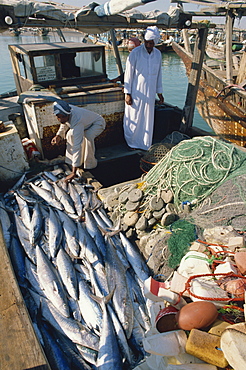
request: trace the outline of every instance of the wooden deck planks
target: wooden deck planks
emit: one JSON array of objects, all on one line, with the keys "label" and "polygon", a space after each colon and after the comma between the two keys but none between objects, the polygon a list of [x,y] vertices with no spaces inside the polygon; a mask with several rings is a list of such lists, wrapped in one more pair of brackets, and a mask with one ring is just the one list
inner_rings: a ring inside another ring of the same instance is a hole
[{"label": "wooden deck planks", "polygon": [[15,277],[3,236],[1,225],[0,222],[0,279],[1,283],[0,288],[0,370],[51,370],[43,351],[34,331],[31,320]]}]

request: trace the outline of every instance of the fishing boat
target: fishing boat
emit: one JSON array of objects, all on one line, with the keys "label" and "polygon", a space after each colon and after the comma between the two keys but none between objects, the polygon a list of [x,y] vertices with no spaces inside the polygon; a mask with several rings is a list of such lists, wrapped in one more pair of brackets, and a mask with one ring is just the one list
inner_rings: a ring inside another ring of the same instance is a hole
[{"label": "fishing boat", "polygon": [[[122,92],[122,86],[113,84],[108,80],[105,62],[105,47],[98,45],[64,42],[59,43],[11,45],[9,47],[18,97],[17,107],[22,109],[12,115],[14,124],[8,122],[0,136],[6,140],[5,151],[9,166],[13,166],[10,171],[14,176],[2,177],[1,192],[8,193],[5,199],[11,199],[23,178],[16,177],[16,170],[23,173],[30,170],[30,186],[35,190],[35,171],[39,170],[39,166],[45,169],[55,163],[59,163],[59,156],[64,155],[64,147],[51,148],[50,141],[57,130],[58,124],[52,113],[52,102],[58,98],[72,104],[84,106],[103,115],[107,124],[105,131],[97,138],[96,143],[99,166],[90,174],[82,172],[82,176],[88,187],[97,188],[135,179],[141,175],[139,164],[142,151],[129,151],[124,141],[122,129],[122,121],[124,109],[124,96]],[[0,338],[1,344],[1,360],[4,369],[23,370],[29,368],[50,369],[51,367],[47,358],[48,353],[44,351],[30,318],[34,312],[28,311],[16,275],[13,271],[13,260],[10,259],[3,233],[0,230],[0,253],[2,260],[0,273],[4,282],[0,298],[1,325],[2,329]],[[183,110],[167,103],[156,107],[154,141],[158,142],[171,132],[179,130],[182,121],[184,125]],[[27,136],[34,144],[39,156],[36,163],[34,158],[34,169],[26,158],[20,141]],[[4,5],[5,17],[1,22],[15,23],[14,9]],[[114,16],[112,20],[109,16],[109,28],[114,27],[120,28],[120,23],[127,25],[126,17],[122,19]],[[98,17],[90,10],[90,16],[88,20],[89,27],[98,28]],[[20,23],[22,19],[28,27],[35,22],[26,18],[26,10],[17,18]],[[191,125],[187,131],[192,136],[205,134]],[[49,27],[55,27],[62,22],[54,19],[48,22]],[[46,261],[40,249],[39,250],[40,261]],[[63,218],[63,225],[69,224],[69,219]],[[185,18],[182,14],[183,27],[189,17]],[[85,20],[83,16],[81,28],[85,28]],[[77,18],[73,25],[79,27]],[[95,192],[91,192],[90,196],[94,199]],[[138,255],[136,261],[142,261]],[[47,215],[47,208],[42,211]],[[105,28],[104,19],[101,26]],[[42,15],[40,22],[44,24]],[[142,21],[140,27],[145,27]],[[190,106],[187,100],[186,108]],[[110,184],[104,181],[110,179]],[[65,217],[61,211],[60,217]],[[6,165],[2,161],[0,166]],[[134,257],[130,262],[134,264]],[[130,20],[129,27],[133,25]],[[53,186],[57,182],[53,180]]]},{"label": "fishing boat", "polygon": [[[216,134],[227,140],[244,147],[246,146],[246,132],[245,109],[246,102],[245,81],[245,63],[246,59],[245,52],[233,54],[232,46],[233,20],[237,14],[237,7],[236,3],[230,2],[227,8],[215,7],[213,14],[225,16],[227,21],[225,52],[226,57],[225,61],[204,61],[198,89],[196,104],[198,110],[200,114]],[[193,56],[188,50],[173,42],[173,49],[182,59],[186,67],[187,75],[190,76],[192,64]],[[245,4],[241,4],[241,14],[245,15]]]}]

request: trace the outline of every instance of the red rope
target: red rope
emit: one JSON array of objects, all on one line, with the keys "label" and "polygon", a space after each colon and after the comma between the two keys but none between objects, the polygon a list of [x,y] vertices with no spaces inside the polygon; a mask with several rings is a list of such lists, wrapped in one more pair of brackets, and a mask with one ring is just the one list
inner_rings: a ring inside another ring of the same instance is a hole
[{"label": "red rope", "polygon": [[[226,246],[218,244],[210,243],[203,241],[199,239],[195,240],[200,243],[205,244],[209,246],[209,245],[214,246],[216,246],[228,249],[228,247],[229,246]],[[221,253],[225,252],[223,253],[228,253],[228,250],[227,251],[223,251],[215,252],[213,253]],[[229,251],[229,253],[234,253],[232,254],[236,253],[234,252]]]},{"label": "red rope", "polygon": [[217,274],[212,273],[211,274],[207,274],[195,275],[189,277],[185,285],[185,289],[181,292],[179,293],[180,297],[184,294],[185,290],[186,291],[192,296],[198,299],[204,300],[215,301],[244,301],[244,298],[218,298],[210,297],[212,298],[199,296],[190,291],[191,285],[191,281],[196,278],[202,277],[211,276],[215,277],[216,275],[221,276],[236,277],[241,278],[245,278],[246,280],[246,277],[237,274],[229,273],[215,273]]}]

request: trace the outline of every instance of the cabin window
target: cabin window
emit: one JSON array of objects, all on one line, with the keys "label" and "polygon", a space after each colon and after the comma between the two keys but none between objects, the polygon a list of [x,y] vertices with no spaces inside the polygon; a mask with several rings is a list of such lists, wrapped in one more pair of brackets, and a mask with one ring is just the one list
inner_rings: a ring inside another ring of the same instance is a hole
[{"label": "cabin window", "polygon": [[103,63],[102,52],[100,51],[91,51],[87,52],[81,52],[77,53],[76,58],[77,59],[80,66],[80,76],[82,77],[86,77],[97,76],[103,74]]},{"label": "cabin window", "polygon": [[72,53],[68,53],[60,54],[61,67],[62,71],[62,77],[65,78],[88,77],[98,76],[104,74],[103,65],[102,51],[90,51],[86,52],[82,52]]},{"label": "cabin window", "polygon": [[37,77],[37,81],[39,82],[51,80],[55,80],[56,78],[55,60],[54,55],[46,55],[42,56],[36,56],[32,59],[34,59],[34,64],[36,71]]},{"label": "cabin window", "polygon": [[32,80],[33,79],[32,74],[30,63],[28,55],[24,54],[23,57],[24,61],[24,65],[26,74],[26,78],[30,80]]},{"label": "cabin window", "polygon": [[31,72],[30,63],[28,55],[19,53],[16,53],[16,56],[18,61],[19,71],[19,75],[26,79],[28,79],[32,80],[32,76]]},{"label": "cabin window", "polygon": [[64,78],[68,78],[79,77],[80,75],[80,68],[76,60],[76,53],[65,53],[60,55],[61,66],[62,72],[62,77]]}]

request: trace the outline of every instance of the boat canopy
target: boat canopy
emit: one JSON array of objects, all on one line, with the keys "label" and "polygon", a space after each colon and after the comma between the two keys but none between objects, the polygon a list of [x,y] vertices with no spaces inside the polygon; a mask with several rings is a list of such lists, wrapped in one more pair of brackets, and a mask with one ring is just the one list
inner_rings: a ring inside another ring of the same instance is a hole
[{"label": "boat canopy", "polygon": [[[122,11],[117,14],[109,15],[104,15],[105,12],[100,11],[101,6],[94,2],[80,8],[62,3],[48,3],[36,1],[22,0],[0,0],[0,33],[9,28],[34,27],[73,28],[83,32],[93,34],[105,32],[113,28],[143,28],[149,25],[156,25],[161,28],[169,28],[173,27],[184,28],[188,28],[191,24],[192,16],[183,12],[180,6],[171,7],[167,13],[158,10],[142,13],[135,9],[129,10],[130,6],[128,0],[127,5],[122,4]],[[136,6],[136,0],[132,0],[132,7]],[[143,5],[142,0],[137,1]],[[112,0],[107,4],[110,4]]]}]

